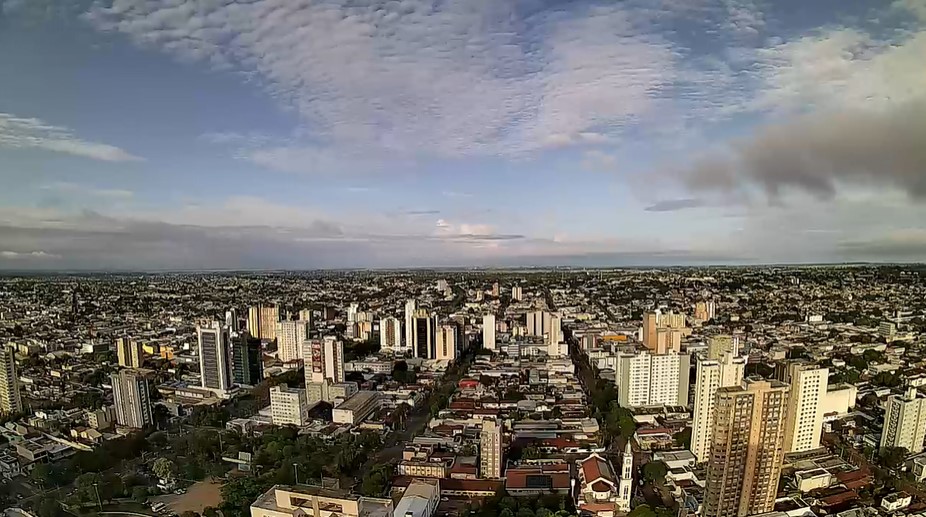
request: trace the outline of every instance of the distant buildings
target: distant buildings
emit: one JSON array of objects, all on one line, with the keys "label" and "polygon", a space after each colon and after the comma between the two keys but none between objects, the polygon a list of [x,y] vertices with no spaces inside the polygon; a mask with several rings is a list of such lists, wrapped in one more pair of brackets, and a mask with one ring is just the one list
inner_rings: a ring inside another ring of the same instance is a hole
[{"label": "distant buildings", "polygon": [[694,319],[698,320],[702,322],[713,319],[716,313],[716,306],[714,301],[700,301],[695,304]]},{"label": "distant buildings", "polygon": [[292,425],[300,427],[308,423],[308,407],[305,390],[301,389],[290,388],[283,386],[275,386],[270,389],[270,396],[272,420],[274,425]]},{"label": "distant buildings", "polygon": [[116,422],[120,425],[133,428],[142,428],[153,423],[152,407],[151,403],[148,383],[144,376],[133,370],[124,370],[111,376],[111,381],[113,388]]},{"label": "distant buildings", "polygon": [[480,434],[480,473],[482,478],[491,479],[499,479],[502,477],[503,455],[502,428],[500,423],[491,419],[485,419],[482,424],[482,428]]},{"label": "distant buildings", "polygon": [[714,425],[703,508],[703,517],[744,517],[773,511],[777,493],[783,458],[783,446],[789,386],[778,381],[746,381],[743,386],[718,388],[716,398]]},{"label": "distant buildings", "polygon": [[201,379],[202,387],[212,390],[223,396],[232,386],[230,346],[228,329],[217,322],[212,322],[211,324],[197,327]]},{"label": "distant buildings", "polygon": [[705,462],[709,459],[712,434],[714,424],[715,400],[717,389],[725,387],[738,386],[743,382],[746,362],[746,357],[736,357],[735,353],[727,352],[721,360],[700,360],[697,366],[692,424],[692,436],[690,449],[699,462]]},{"label": "distant buildings", "polygon": [[0,413],[8,414],[11,413],[18,413],[22,411],[22,404],[15,362],[15,353],[13,348],[7,345],[3,345],[0,349]]},{"label": "distant buildings", "polygon": [[914,387],[909,387],[903,395],[893,395],[888,399],[880,445],[882,448],[889,447],[903,447],[911,453],[918,453],[924,451],[924,438],[926,438],[926,398]]},{"label": "distant buildings", "polygon": [[260,340],[252,337],[246,332],[242,332],[232,339],[232,358],[233,366],[232,370],[233,378],[233,382],[240,385],[252,386],[258,384],[263,378],[263,362],[261,344]]},{"label": "distant buildings", "polygon": [[308,404],[313,405],[322,400],[329,401],[333,400],[328,388],[333,384],[344,383],[345,376],[343,342],[332,336],[328,336],[323,339],[311,339],[303,342],[303,358],[305,373],[305,380]]},{"label": "distant buildings", "polygon": [[116,352],[119,365],[130,368],[138,368],[142,366],[143,360],[143,355],[142,344],[128,337],[121,337],[116,340]]},{"label": "distant buildings", "polygon": [[283,321],[275,323],[278,354],[279,360],[285,363],[299,360],[301,357],[300,351],[301,345],[305,340],[309,338],[310,330],[309,321]]},{"label": "distant buildings", "polygon": [[511,289],[511,299],[514,301],[522,301],[523,299],[523,292],[521,287],[519,286],[513,286]]},{"label": "distant buildings", "polygon": [[664,313],[657,311],[643,313],[642,340],[645,347],[655,353],[662,354],[669,352],[679,352],[681,348],[681,340],[686,331],[684,314]]}]

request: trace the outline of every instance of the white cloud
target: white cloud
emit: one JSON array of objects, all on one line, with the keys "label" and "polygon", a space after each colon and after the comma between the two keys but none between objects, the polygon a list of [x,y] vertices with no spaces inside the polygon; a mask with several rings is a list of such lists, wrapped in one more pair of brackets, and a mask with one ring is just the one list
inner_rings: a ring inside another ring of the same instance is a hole
[{"label": "white cloud", "polygon": [[130,199],[134,197],[134,192],[129,190],[121,189],[96,188],[68,182],[56,182],[40,186],[40,189],[74,196],[89,197],[95,197],[111,199]]},{"label": "white cloud", "polygon": [[[380,151],[389,156],[498,154],[511,155],[551,147],[608,143],[627,126],[639,124],[654,112],[669,113],[670,90],[685,82],[710,82],[716,73],[703,74],[687,65],[687,58],[654,30],[653,22],[667,16],[668,6],[574,3],[556,10],[489,0],[443,2],[424,0],[350,2],[341,0],[320,3],[273,0],[228,3],[204,0],[114,1],[111,7],[96,6],[85,16],[96,28],[124,33],[140,44],[157,48],[184,59],[233,67],[258,80],[275,98],[298,111],[312,131],[312,145],[293,143],[266,149],[250,149],[243,155],[271,168],[316,172],[329,168],[319,149],[335,148],[334,159],[339,161],[344,148]],[[225,143],[255,143],[255,138],[217,133],[208,138]],[[728,10],[737,27],[757,23],[740,7]],[[682,96],[683,102],[704,102],[692,96]]]},{"label": "white cloud", "polygon": [[74,155],[101,161],[115,162],[138,161],[142,159],[115,146],[82,140],[74,136],[72,132],[66,128],[47,124],[37,118],[23,118],[5,113],[0,113],[0,147],[19,148],[33,148]]},{"label": "white cloud", "polygon": [[6,251],[0,251],[0,259],[11,260],[32,260],[36,259],[41,260],[46,259],[58,259],[62,258],[60,255],[52,254],[42,251],[19,252],[4,250]]}]

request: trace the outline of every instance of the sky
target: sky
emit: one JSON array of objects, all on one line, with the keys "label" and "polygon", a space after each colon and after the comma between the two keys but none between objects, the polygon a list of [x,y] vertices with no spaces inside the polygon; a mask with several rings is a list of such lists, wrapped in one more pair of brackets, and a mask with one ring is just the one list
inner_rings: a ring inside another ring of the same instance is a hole
[{"label": "sky", "polygon": [[926,0],[569,0],[0,0],[0,270],[150,270],[563,265],[592,266],[926,261]]}]

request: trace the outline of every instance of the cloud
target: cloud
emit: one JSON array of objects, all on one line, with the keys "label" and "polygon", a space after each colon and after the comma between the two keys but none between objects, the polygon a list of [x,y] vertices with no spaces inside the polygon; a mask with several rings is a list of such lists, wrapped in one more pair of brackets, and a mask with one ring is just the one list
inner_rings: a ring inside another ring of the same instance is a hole
[{"label": "cloud", "polygon": [[37,260],[60,259],[61,255],[52,254],[42,251],[19,252],[4,250],[6,251],[0,251],[0,259],[7,260],[14,260],[18,261],[23,260]]},{"label": "cloud", "polygon": [[920,101],[900,105],[885,111],[847,111],[820,113],[804,116],[783,124],[768,126],[750,138],[732,143],[728,151],[703,158],[683,174],[687,185],[695,190],[712,190],[750,192],[757,189],[776,199],[785,189],[795,189],[826,198],[833,197],[839,185],[845,183],[902,189],[915,199],[926,200],[926,102]]},{"label": "cloud", "polygon": [[591,171],[612,171],[616,168],[617,162],[617,158],[615,155],[596,149],[584,152],[581,159],[580,166],[584,169]]},{"label": "cloud", "polygon": [[[552,6],[542,2],[501,2],[490,0],[439,3],[432,0],[294,2],[290,0],[255,0],[247,2],[216,2],[204,0],[115,0],[108,6],[98,3],[83,16],[97,29],[125,34],[138,44],[166,52],[181,59],[238,71],[257,83],[282,104],[295,110],[311,130],[310,138],[244,154],[261,165],[282,170],[315,172],[331,169],[319,148],[334,148],[336,158],[347,149],[377,150],[387,156],[417,156],[516,155],[552,147],[607,144],[628,127],[635,127],[656,116],[658,125],[678,115],[676,103],[712,105],[730,93],[717,89],[707,94],[689,95],[688,89],[721,82],[717,67],[699,68],[704,62],[687,58],[687,51],[668,40],[658,26],[688,15],[686,6],[678,2],[603,2],[588,0]],[[762,24],[761,17],[749,2],[727,0],[710,8],[729,20],[729,30],[742,31]],[[262,136],[216,133],[205,138],[215,142],[256,144]]]},{"label": "cloud", "polygon": [[696,198],[684,198],[682,199],[676,199],[659,201],[645,208],[645,211],[652,212],[670,212],[700,207],[704,205],[704,201]]},{"label": "cloud", "polygon": [[926,260],[926,228],[909,228],[894,231],[880,237],[863,240],[853,240],[844,242],[840,244],[842,250],[855,256],[878,259],[910,260],[921,261]]},{"label": "cloud", "polygon": [[39,186],[41,190],[51,191],[71,196],[90,197],[95,197],[111,199],[130,199],[134,197],[134,192],[129,190],[121,189],[96,188],[67,182],[57,182]]},{"label": "cloud", "polygon": [[75,137],[69,129],[58,126],[50,125],[36,118],[23,118],[5,113],[0,113],[0,147],[40,149],[98,160],[110,162],[121,162],[138,161],[142,159],[119,148],[111,145],[86,141]]}]

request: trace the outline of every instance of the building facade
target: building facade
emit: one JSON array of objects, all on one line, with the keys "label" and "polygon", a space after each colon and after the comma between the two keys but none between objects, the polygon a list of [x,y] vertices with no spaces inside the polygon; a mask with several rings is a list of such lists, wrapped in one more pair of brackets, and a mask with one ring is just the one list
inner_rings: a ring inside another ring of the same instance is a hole
[{"label": "building facade", "polygon": [[277,322],[275,331],[277,342],[278,356],[281,361],[285,363],[299,360],[301,357],[300,349],[303,342],[309,338],[310,332],[309,322],[301,320],[299,321],[285,321]]},{"label": "building facade", "polygon": [[496,351],[496,323],[494,314],[486,314],[483,317],[482,324],[483,348],[490,351]]},{"label": "building facade", "polygon": [[502,431],[501,423],[490,419],[485,419],[482,424],[482,428],[480,434],[480,473],[482,478],[491,479],[500,479],[502,476],[503,454]]},{"label": "building facade", "polygon": [[926,398],[915,387],[911,387],[902,395],[893,395],[888,399],[880,445],[882,448],[889,447],[903,447],[911,453],[918,453],[924,451],[924,438],[926,438]]},{"label": "building facade", "polygon": [[770,512],[774,509],[783,459],[783,446],[789,386],[778,381],[746,381],[743,386],[718,388],[716,396],[715,418],[703,508],[703,517],[743,517]]},{"label": "building facade", "polygon": [[805,363],[790,364],[790,391],[784,448],[785,452],[801,452],[819,448],[822,431],[824,411],[826,406],[825,401],[827,394],[829,370]]},{"label": "building facade", "polygon": [[273,425],[293,425],[299,427],[306,425],[309,419],[309,409],[306,396],[306,391],[302,389],[290,388],[282,386],[275,386],[270,389],[271,412]]},{"label": "building facade", "polygon": [[721,361],[699,360],[697,367],[692,424],[692,436],[690,449],[700,463],[708,461],[710,454],[711,437],[714,424],[715,398],[718,389],[724,387],[737,386],[741,384],[744,377],[746,358],[736,356],[732,353],[727,353]]},{"label": "building facade", "polygon": [[201,386],[221,394],[227,392],[231,387],[232,383],[230,346],[228,329],[217,322],[212,322],[211,324],[197,327],[201,380]]},{"label": "building facade", "polygon": [[21,412],[23,408],[22,403],[15,361],[15,353],[13,348],[5,344],[0,350],[0,413],[8,414]]},{"label": "building facade", "polygon": [[233,382],[240,385],[253,386],[260,382],[263,378],[263,361],[261,343],[259,339],[252,337],[245,331],[232,338]]},{"label": "building facade", "polygon": [[402,325],[400,319],[393,317],[388,317],[380,319],[380,343],[381,349],[396,352],[404,350],[404,344],[402,334]]},{"label": "building facade", "polygon": [[116,349],[118,364],[128,368],[141,368],[143,361],[143,355],[142,344],[128,337],[121,337],[116,340]]},{"label": "building facade", "polygon": [[152,407],[147,379],[133,370],[124,370],[111,376],[111,381],[113,388],[116,422],[120,425],[133,428],[142,428],[153,423]]},{"label": "building facade", "polygon": [[622,407],[635,407],[655,405],[686,406],[688,402],[688,390],[690,359],[688,354],[671,353],[658,355],[643,351],[641,352],[619,354],[615,370],[619,397],[619,402]]}]

